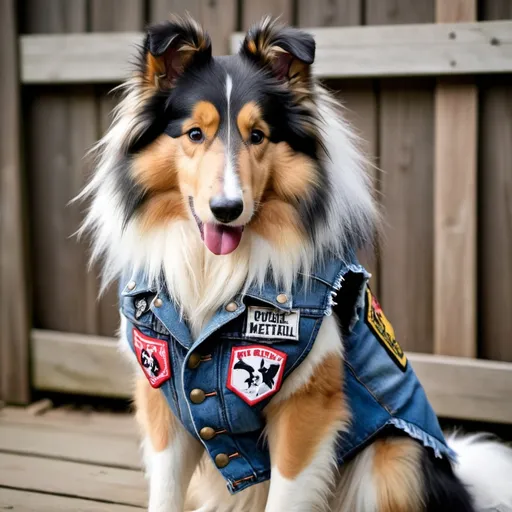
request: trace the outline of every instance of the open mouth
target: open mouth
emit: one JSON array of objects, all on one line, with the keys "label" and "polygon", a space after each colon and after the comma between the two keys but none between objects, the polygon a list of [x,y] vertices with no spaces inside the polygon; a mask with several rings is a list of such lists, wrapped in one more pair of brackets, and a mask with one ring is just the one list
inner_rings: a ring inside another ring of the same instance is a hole
[{"label": "open mouth", "polygon": [[212,223],[208,222],[204,223],[200,220],[195,211],[192,197],[189,197],[189,204],[194,218],[198,226],[202,240],[208,249],[215,255],[226,255],[232,252],[239,246],[244,228],[243,226],[230,226],[222,224]]}]

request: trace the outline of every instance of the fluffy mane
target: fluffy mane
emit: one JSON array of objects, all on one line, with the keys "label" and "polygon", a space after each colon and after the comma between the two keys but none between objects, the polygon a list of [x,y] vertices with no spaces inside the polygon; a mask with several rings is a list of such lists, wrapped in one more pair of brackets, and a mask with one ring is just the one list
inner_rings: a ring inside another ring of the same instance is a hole
[{"label": "fluffy mane", "polygon": [[249,224],[239,248],[231,254],[223,256],[212,255],[200,240],[194,220],[177,220],[149,231],[141,229],[137,214],[126,220],[124,213],[127,197],[131,195],[122,171],[129,145],[145,128],[148,120],[140,115],[141,106],[148,101],[148,93],[141,86],[142,77],[138,75],[124,85],[124,97],[116,110],[113,122],[106,134],[93,149],[97,156],[97,164],[92,179],[78,198],[89,198],[91,202],[79,234],[88,233],[92,236],[92,261],[102,260],[102,289],[121,275],[142,270],[149,279],[161,286],[161,278],[188,320],[197,327],[220,306],[254,283],[261,285],[270,274],[282,291],[289,290],[299,272],[306,275],[329,254],[343,259],[347,250],[356,248],[372,241],[378,215],[372,197],[370,182],[366,172],[368,164],[360,150],[357,138],[348,124],[343,118],[342,109],[335,99],[317,83],[313,85],[314,118],[319,142],[319,164],[323,169],[327,183],[324,208],[325,219],[316,230],[315,236],[307,235],[301,248],[278,248],[252,231]]}]

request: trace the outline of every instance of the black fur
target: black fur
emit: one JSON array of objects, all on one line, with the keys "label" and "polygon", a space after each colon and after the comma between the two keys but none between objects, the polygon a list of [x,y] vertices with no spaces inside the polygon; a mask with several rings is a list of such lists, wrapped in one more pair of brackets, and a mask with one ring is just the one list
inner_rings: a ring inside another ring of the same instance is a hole
[{"label": "black fur", "polygon": [[424,499],[426,505],[425,512],[476,512],[469,492],[454,473],[450,463],[446,458],[441,459],[437,458],[427,449],[423,450],[421,465],[423,472],[423,478],[425,493]]}]

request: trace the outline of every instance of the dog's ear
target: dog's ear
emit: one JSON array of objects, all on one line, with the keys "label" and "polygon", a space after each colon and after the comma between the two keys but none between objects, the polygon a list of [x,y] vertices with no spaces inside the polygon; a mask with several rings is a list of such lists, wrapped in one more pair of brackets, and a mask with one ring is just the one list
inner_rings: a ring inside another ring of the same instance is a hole
[{"label": "dog's ear", "polygon": [[189,67],[203,65],[211,60],[212,53],[210,37],[199,24],[189,17],[183,18],[173,17],[170,21],[149,26],[144,44],[143,53],[142,71],[144,80],[147,86],[157,89],[163,89],[172,87],[177,78]]},{"label": "dog's ear", "polygon": [[269,70],[277,79],[285,81],[292,88],[310,83],[310,68],[314,61],[315,55],[315,41],[310,34],[293,28],[281,25],[275,20],[268,17],[263,19],[261,23],[254,26],[247,33],[239,53],[259,66]]}]

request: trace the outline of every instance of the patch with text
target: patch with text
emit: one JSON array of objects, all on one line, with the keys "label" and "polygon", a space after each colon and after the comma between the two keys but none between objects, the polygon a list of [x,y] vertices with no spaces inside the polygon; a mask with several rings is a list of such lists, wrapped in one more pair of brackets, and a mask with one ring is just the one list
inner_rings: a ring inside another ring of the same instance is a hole
[{"label": "patch with text", "polygon": [[168,346],[166,341],[146,336],[134,327],[132,332],[133,340],[133,344],[137,359],[152,388],[158,388],[171,377],[171,371]]},{"label": "patch with text", "polygon": [[299,338],[299,330],[300,310],[292,310],[289,312],[284,312],[273,308],[253,306],[248,306],[247,321],[245,335],[249,337],[273,340],[286,340],[297,341]]},{"label": "patch with text", "polygon": [[405,372],[407,364],[407,359],[404,352],[396,339],[393,327],[384,314],[378,301],[371,292],[368,286],[365,294],[367,294],[365,319],[367,324],[400,369]]},{"label": "patch with text", "polygon": [[250,405],[254,405],[277,392],[280,388],[285,368],[287,354],[267,346],[251,345],[232,348],[227,380],[227,387]]}]

